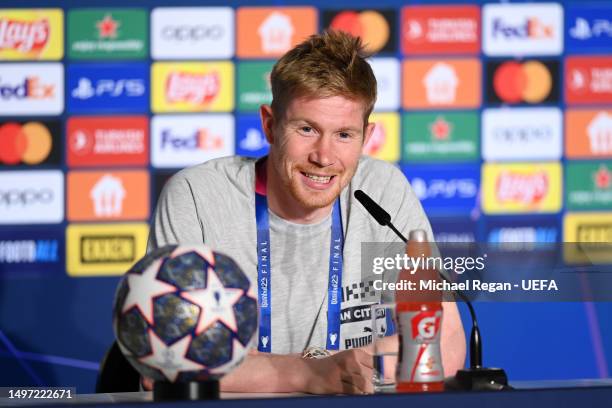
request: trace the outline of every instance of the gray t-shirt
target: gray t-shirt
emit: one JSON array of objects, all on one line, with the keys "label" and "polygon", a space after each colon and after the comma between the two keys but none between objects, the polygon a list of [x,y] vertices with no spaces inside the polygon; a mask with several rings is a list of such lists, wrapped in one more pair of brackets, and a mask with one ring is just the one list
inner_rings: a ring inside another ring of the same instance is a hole
[{"label": "gray t-shirt", "polygon": [[[149,237],[149,249],[168,244],[206,244],[212,248],[233,258],[255,285],[257,280],[256,220],[255,213],[255,160],[236,156],[213,160],[181,171],[168,181],[160,196]],[[345,239],[343,259],[340,348],[346,349],[364,346],[371,342],[369,305],[380,302],[380,292],[373,289],[373,279],[361,277],[361,242],[398,242],[399,240],[390,229],[379,225],[353,196],[355,190],[361,189],[369,195],[389,213],[395,226],[406,235],[413,229],[424,229],[432,239],[431,228],[418,199],[401,171],[391,164],[363,156],[354,177],[341,194],[342,225]],[[269,211],[271,251],[270,265],[271,273],[272,352],[281,354],[302,352],[308,346],[326,347],[327,330],[327,294],[331,230],[331,215],[318,223],[305,225],[288,222]]]}]

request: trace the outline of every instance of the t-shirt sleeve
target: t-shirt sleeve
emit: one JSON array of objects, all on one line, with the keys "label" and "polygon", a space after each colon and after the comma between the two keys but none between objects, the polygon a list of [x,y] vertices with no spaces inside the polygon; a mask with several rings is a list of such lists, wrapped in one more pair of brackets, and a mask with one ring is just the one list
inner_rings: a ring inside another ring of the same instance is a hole
[{"label": "t-shirt sleeve", "polygon": [[193,190],[189,180],[179,172],[167,182],[160,195],[152,222],[148,242],[147,251],[169,244],[202,244],[204,240],[204,230],[201,219],[198,213]]}]

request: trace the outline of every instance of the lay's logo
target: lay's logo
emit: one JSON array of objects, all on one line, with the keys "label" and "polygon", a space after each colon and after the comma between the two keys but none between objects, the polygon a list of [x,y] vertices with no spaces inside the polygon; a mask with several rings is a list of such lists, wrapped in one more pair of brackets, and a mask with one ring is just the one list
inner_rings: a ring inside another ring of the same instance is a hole
[{"label": "lay's logo", "polygon": [[234,110],[234,65],[228,61],[219,62],[195,62],[185,63],[163,62],[154,63],[152,67],[152,110],[157,113],[162,112],[225,112]]},{"label": "lay's logo", "polygon": [[515,202],[520,204],[531,205],[537,204],[543,200],[549,188],[549,183],[548,174],[543,171],[537,172],[530,174],[525,174],[510,171],[506,172],[502,172],[499,177],[496,184],[496,192],[498,200],[502,203],[510,203]]},{"label": "lay's logo", "polygon": [[0,9],[0,59],[9,60],[39,59],[50,60],[60,60],[63,55],[63,12],[59,9],[33,10]]},{"label": "lay's logo", "polygon": [[561,165],[557,163],[504,164],[486,163],[483,168],[483,201],[482,206],[485,213],[490,214],[517,213],[537,213],[556,212],[560,210],[562,201],[561,192]]},{"label": "lay's logo", "polygon": [[0,48],[5,49],[12,49],[24,53],[28,53],[32,51],[36,52],[40,52],[48,42],[50,31],[49,22],[46,18],[33,21],[23,21],[12,19],[6,19],[0,18]]},{"label": "lay's logo", "polygon": [[166,95],[168,103],[177,103],[182,102],[194,105],[207,105],[220,93],[220,76],[218,72],[205,73],[203,74],[184,72],[172,72],[168,77],[166,84]]}]

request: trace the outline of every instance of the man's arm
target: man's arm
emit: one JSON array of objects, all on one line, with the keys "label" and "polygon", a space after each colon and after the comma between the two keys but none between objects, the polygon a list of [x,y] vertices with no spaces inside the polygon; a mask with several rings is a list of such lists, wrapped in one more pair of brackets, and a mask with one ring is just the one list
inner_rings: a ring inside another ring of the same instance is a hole
[{"label": "man's arm", "polygon": [[464,368],[466,353],[466,343],[463,326],[461,320],[456,303],[452,302],[443,302],[443,317],[441,333],[441,343],[442,359],[445,376],[454,376],[458,369]]},{"label": "man's arm", "polygon": [[329,357],[318,359],[304,359],[297,354],[283,355],[268,354],[255,352],[248,355],[240,366],[221,380],[221,390],[227,392],[297,392],[317,394],[353,394],[372,393],[373,360],[371,354],[361,349],[354,349],[339,352]]}]

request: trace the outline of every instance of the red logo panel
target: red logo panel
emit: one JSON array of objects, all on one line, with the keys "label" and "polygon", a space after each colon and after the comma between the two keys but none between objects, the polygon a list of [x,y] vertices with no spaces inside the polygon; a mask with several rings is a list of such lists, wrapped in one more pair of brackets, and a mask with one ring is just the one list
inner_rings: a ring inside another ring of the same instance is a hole
[{"label": "red logo panel", "polygon": [[566,61],[565,70],[566,94],[566,102],[569,104],[608,104],[612,103],[612,57],[608,56],[594,56],[592,57],[568,57]]},{"label": "red logo panel", "polygon": [[476,6],[407,6],[402,9],[401,24],[401,46],[404,54],[415,54],[419,55],[428,54],[477,54],[480,50],[480,8]]},{"label": "red logo panel", "polygon": [[146,116],[109,116],[97,117],[72,117],[68,119],[66,132],[67,136],[67,162],[70,167],[92,167],[126,165],[142,166],[148,164],[149,150],[149,137],[148,120]]}]

